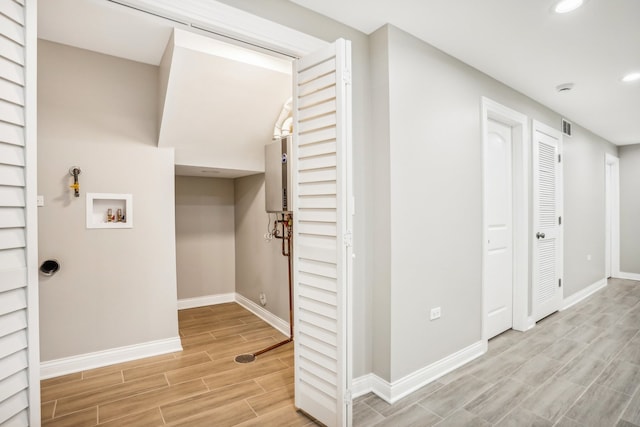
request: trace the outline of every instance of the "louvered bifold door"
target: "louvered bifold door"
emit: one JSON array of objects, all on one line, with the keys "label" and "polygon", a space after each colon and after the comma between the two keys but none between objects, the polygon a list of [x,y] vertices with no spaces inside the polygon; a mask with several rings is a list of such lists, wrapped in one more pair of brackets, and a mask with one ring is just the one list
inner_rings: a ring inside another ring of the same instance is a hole
[{"label": "louvered bifold door", "polygon": [[295,368],[295,405],[327,426],[346,426],[351,424],[350,399],[350,352],[348,332],[350,327],[351,239],[351,124],[350,42],[339,40],[327,48],[296,61],[294,76],[294,226]]},{"label": "louvered bifold door", "polygon": [[538,122],[534,122],[533,129],[533,278],[532,304],[533,314],[535,322],[560,309],[563,295],[562,288],[562,230],[561,226],[562,208],[562,195],[561,136],[560,132]]},{"label": "louvered bifold door", "polygon": [[29,425],[29,383],[27,266],[26,243],[25,186],[25,64],[26,60],[25,37],[25,6],[23,1],[1,0],[0,5],[0,426],[14,426]]}]

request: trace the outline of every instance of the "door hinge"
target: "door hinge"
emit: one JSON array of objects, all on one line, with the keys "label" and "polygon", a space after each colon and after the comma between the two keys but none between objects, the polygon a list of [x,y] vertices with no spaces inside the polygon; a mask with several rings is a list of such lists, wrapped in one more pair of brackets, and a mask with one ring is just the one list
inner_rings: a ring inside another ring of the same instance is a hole
[{"label": "door hinge", "polygon": [[352,395],[351,390],[346,390],[344,396],[344,404],[347,405],[347,406],[352,404]]},{"label": "door hinge", "polygon": [[561,225],[562,223],[562,218],[560,215],[558,218],[558,224]]},{"label": "door hinge", "polygon": [[559,154],[558,155],[558,161],[560,164],[561,160],[561,156],[563,155]]},{"label": "door hinge", "polygon": [[562,285],[562,279],[559,279],[558,282],[558,287],[561,287]]},{"label": "door hinge", "polygon": [[343,242],[346,247],[352,247],[353,245],[353,236],[351,231],[347,231],[344,235],[343,238]]},{"label": "door hinge", "polygon": [[351,72],[348,70],[343,70],[342,81],[347,85],[351,85],[352,83],[352,79]]}]

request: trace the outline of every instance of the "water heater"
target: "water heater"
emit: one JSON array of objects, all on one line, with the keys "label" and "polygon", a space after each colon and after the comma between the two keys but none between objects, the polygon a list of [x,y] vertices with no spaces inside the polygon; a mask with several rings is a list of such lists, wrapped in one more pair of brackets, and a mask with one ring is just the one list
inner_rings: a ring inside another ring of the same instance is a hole
[{"label": "water heater", "polygon": [[291,152],[292,139],[290,135],[275,140],[271,143],[265,146],[265,191],[266,211],[270,213],[285,213],[293,211],[290,200],[291,179],[290,164],[288,156]]}]

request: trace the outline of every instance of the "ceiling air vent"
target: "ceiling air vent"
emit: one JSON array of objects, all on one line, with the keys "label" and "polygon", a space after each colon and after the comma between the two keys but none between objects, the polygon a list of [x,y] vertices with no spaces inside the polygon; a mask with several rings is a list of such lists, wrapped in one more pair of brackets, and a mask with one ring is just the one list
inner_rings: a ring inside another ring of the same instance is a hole
[{"label": "ceiling air vent", "polygon": [[572,134],[572,123],[566,120],[567,119],[562,119],[562,133],[567,136],[571,136]]}]

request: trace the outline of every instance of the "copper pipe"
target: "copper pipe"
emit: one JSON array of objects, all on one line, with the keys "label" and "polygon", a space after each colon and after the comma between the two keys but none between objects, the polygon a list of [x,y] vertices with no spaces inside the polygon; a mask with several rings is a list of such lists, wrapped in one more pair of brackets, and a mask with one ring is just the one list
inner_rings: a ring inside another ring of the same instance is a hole
[{"label": "copper pipe", "polygon": [[[287,339],[263,349],[253,353],[254,357],[265,353],[289,343],[293,341],[294,337],[293,309],[292,282],[292,261],[291,256],[292,242],[291,244],[292,236],[292,220],[291,216],[287,214],[281,222],[283,229],[282,254],[288,258],[288,275],[289,297],[289,307],[290,329],[290,337]],[[285,239],[287,242],[287,250],[285,254]]]},{"label": "copper pipe", "polygon": [[283,345],[290,343],[292,340],[292,338],[290,338],[273,345],[256,352],[252,354],[255,357],[277,348]]}]

